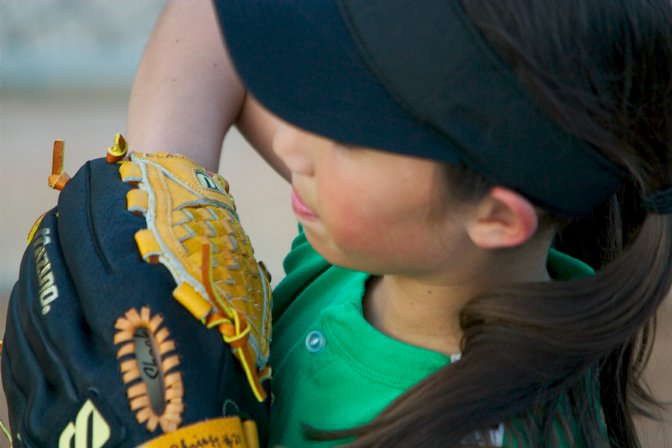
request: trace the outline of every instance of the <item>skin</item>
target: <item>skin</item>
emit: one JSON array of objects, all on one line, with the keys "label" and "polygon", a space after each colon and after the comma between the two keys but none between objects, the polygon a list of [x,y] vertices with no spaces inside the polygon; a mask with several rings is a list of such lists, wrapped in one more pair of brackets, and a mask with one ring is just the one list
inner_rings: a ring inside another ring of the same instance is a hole
[{"label": "skin", "polygon": [[545,262],[551,235],[532,239],[537,227],[536,213],[528,201],[516,193],[500,188],[479,202],[466,206],[451,199],[441,165],[435,162],[361,147],[345,147],[325,137],[285,124],[279,128],[273,141],[273,150],[290,171],[293,188],[299,204],[294,207],[308,239],[316,250],[334,264],[379,275],[368,285],[364,304],[365,314],[370,323],[385,334],[409,343],[449,354],[458,353],[461,334],[459,327],[459,311],[467,300],[485,290],[515,282],[548,280]]},{"label": "skin", "polygon": [[[536,227],[536,216],[525,199],[517,195],[504,203],[521,204],[515,210],[525,210],[522,226],[511,226],[507,234],[497,222],[508,222],[504,208],[492,207],[493,218],[481,220],[481,226],[469,226],[447,213],[438,216],[429,211],[446,208],[439,203],[445,195],[436,193],[445,187],[437,163],[360,148],[343,148],[328,140],[289,126],[267,111],[251,96],[246,93],[225,51],[211,2],[174,1],[167,4],[155,27],[136,75],[131,94],[126,135],[132,149],[142,151],[165,150],[188,155],[209,169],[216,171],[222,141],[227,130],[235,124],[254,147],[284,178],[293,182],[297,191],[325,220],[306,220],[299,216],[311,241],[324,256],[334,263],[375,273],[396,273],[372,282],[365,303],[367,316],[373,325],[388,335],[425,347],[451,353],[458,352],[460,334],[456,316],[465,300],[497,278],[466,271],[462,266],[484,264],[486,251],[475,250],[472,235],[484,246],[517,245],[530,236]],[[533,272],[536,279],[546,278],[545,269],[529,269],[533,266],[544,266],[545,250],[543,243],[531,263],[518,263],[519,272],[514,275],[502,269],[483,268],[477,272],[501,272],[501,278],[516,279]],[[395,201],[410,205],[402,209],[384,211],[377,205],[402,192],[399,187],[410,185]],[[376,229],[386,226],[386,239],[373,238],[361,228]],[[319,164],[319,189],[308,189],[313,169]],[[297,149],[314,144],[310,159]],[[339,176],[332,176],[323,167],[333,162]],[[389,224],[407,215],[393,233],[389,232]],[[430,317],[442,334],[427,330]],[[412,241],[408,235],[426,235],[422,241]],[[379,211],[373,215],[357,214],[358,210]],[[479,209],[473,207],[468,214],[473,221]],[[347,201],[348,197],[363,197],[358,203]],[[450,278],[443,278],[441,270],[453,272]],[[399,253],[399,247],[404,247],[404,257],[392,256]],[[467,263],[466,254],[474,260]]]},{"label": "skin", "polygon": [[[357,233],[343,227],[334,210],[326,211],[321,209],[334,200],[333,206],[346,207],[348,212],[361,212],[363,201],[356,195],[358,205],[339,201],[344,184],[338,185],[335,179],[320,179],[319,189],[303,172],[305,167],[297,166],[290,152],[298,150],[276,141],[294,137],[305,142],[306,136],[277,135],[293,130],[282,128],[283,123],[263,108],[245,90],[235,73],[225,51],[210,0],[174,0],[169,2],[155,27],[136,75],[130,100],[126,135],[132,150],[149,152],[159,150],[183,153],[193,158],[208,169],[216,171],[224,135],[231,126],[237,126],[256,150],[287,180],[292,179],[301,197],[325,222],[306,225],[309,238],[332,260],[361,267],[380,273],[392,268],[395,275],[378,275],[370,283],[364,305],[367,319],[384,333],[407,342],[450,353],[457,351],[459,334],[454,318],[465,297],[483,287],[493,273],[523,280],[523,271],[538,279],[545,279],[545,272],[534,268],[540,266],[540,253],[548,245],[544,237],[530,240],[530,230],[536,227],[533,210],[513,192],[496,187],[480,204],[447,215],[438,212],[417,217],[415,224],[437,232],[439,244],[422,248],[419,240],[413,242],[414,262],[426,250],[432,261],[430,271],[418,272],[417,264],[405,265],[402,260],[384,257],[397,252],[382,244],[374,248]],[[663,399],[669,399],[669,350],[657,343],[646,373],[655,394]],[[438,274],[448,261],[436,252],[436,246],[446,247],[486,269],[490,266],[498,267],[485,276],[478,277],[464,269],[447,279]],[[662,410],[662,423],[640,422],[640,433],[653,436],[643,438],[644,446],[665,446],[672,438],[672,411],[669,406]],[[660,312],[659,329],[670,328],[672,322],[669,301]],[[405,190],[409,200],[423,201],[428,206],[432,200],[422,188],[414,192]],[[514,257],[529,266],[520,272],[504,273]],[[409,239],[400,232],[389,239],[405,250]],[[370,193],[364,185],[348,185],[351,193]],[[369,158],[368,149],[359,148],[351,157]],[[387,184],[391,192],[406,184],[396,181]],[[415,166],[407,169],[433,173],[427,166]],[[494,257],[486,261],[481,253],[488,250]],[[359,257],[373,248],[370,257]],[[427,209],[446,211],[445,206]],[[374,218],[361,215],[362,220]]]},{"label": "skin", "polygon": [[211,171],[217,170],[223,138],[230,127],[236,125],[254,147],[283,177],[288,178],[287,171],[271,150],[272,137],[280,122],[263,108],[246,91],[235,73],[224,47],[212,4],[207,0],[179,0],[168,2],[156,24],[145,50],[134,80],[130,97],[126,133],[132,151],[151,152],[159,150],[187,155]]}]

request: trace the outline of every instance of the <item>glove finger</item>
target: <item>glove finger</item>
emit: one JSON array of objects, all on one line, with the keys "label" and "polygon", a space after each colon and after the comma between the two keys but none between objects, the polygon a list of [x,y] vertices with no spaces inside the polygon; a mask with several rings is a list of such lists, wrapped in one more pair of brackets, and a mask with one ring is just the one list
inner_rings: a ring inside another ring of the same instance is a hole
[{"label": "glove finger", "polygon": [[53,210],[45,216],[22,260],[20,280],[14,287],[10,300],[3,362],[4,380],[11,412],[9,418],[23,416],[23,421],[11,421],[12,427],[18,428],[24,440],[45,440],[53,434],[52,428],[62,426],[66,418],[63,412],[76,403],[77,395],[67,366],[63,361],[69,358],[61,356],[53,339],[44,326],[45,314],[50,313],[53,302],[61,295],[66,294],[72,289],[72,283],[67,270],[59,261],[62,255],[57,244],[57,226]]},{"label": "glove finger", "polygon": [[[7,356],[1,368],[9,402],[11,429],[21,428],[25,446],[57,446],[63,441],[69,447],[76,434],[97,433],[104,446],[135,446],[182,426],[218,416],[239,415],[252,417],[262,429],[266,426],[267,403],[260,403],[250,387],[246,374],[217,329],[209,329],[171,296],[176,285],[172,275],[163,264],[152,265],[142,260],[134,235],[148,224],[143,216],[136,216],[127,210],[126,195],[131,187],[120,180],[119,165],[95,159],[83,166],[60,194],[57,211],[47,214],[24,258],[25,267],[12,297],[5,348]],[[39,244],[40,257],[48,256],[49,264],[36,258],[34,250]],[[58,292],[44,292],[53,285]]]},{"label": "glove finger", "polygon": [[[207,329],[173,298],[172,293],[176,285],[171,274],[163,265],[146,263],[141,257],[135,239],[135,233],[147,226],[144,217],[135,215],[127,210],[126,194],[132,188],[120,180],[119,165],[107,163],[101,159],[87,163],[72,179],[59,198],[59,240],[69,270],[75,278],[79,306],[90,331],[91,346],[96,348],[96,352],[84,352],[90,364],[92,359],[99,368],[95,369],[85,365],[72,365],[73,370],[82,373],[78,381],[99,384],[105,377],[106,393],[100,396],[113,409],[120,410],[118,417],[125,428],[142,427],[144,434],[149,434],[137,421],[127,394],[128,385],[121,370],[123,361],[116,358],[120,346],[114,342],[119,329],[114,327],[119,319],[125,320],[128,311],[149,308],[152,317],[159,315],[175,344],[174,350],[165,356],[177,356],[180,364],[171,371],[180,372],[184,394],[183,401],[191,404],[183,409],[181,417],[184,424],[201,421],[206,416],[219,416],[227,413],[222,409],[225,396],[229,403],[256,403],[239,365],[217,331]],[[52,331],[58,331],[59,325],[56,320]],[[150,377],[154,366],[146,366]],[[151,357],[144,362],[152,363]],[[263,404],[254,404],[263,409]],[[166,388],[165,383],[158,388]]]},{"label": "glove finger", "polygon": [[[160,310],[164,323],[172,335],[179,335],[180,347],[198,347],[202,350],[179,350],[181,366],[200,366],[206,358],[213,368],[204,369],[196,374],[184,376],[186,390],[206,407],[213,407],[205,410],[194,407],[185,409],[185,419],[189,420],[191,411],[195,420],[204,412],[221,413],[212,397],[214,388],[224,377],[219,370],[232,363],[229,351],[223,349],[222,337],[216,332],[207,330],[173,299],[172,292],[176,285],[168,270],[162,264],[152,265],[142,260],[134,238],[135,233],[146,226],[144,218],[130,213],[126,207],[126,193],[132,188],[119,180],[119,165],[110,165],[101,159],[88,162],[70,182],[59,198],[59,220],[62,229],[59,238],[70,272],[86,275],[86,279],[78,278],[76,283],[78,296],[93,299],[81,301],[81,309],[93,335],[99,339],[98,347],[107,347],[112,353],[102,353],[97,363],[116,363],[112,367],[108,366],[100,371],[120,371],[115,355],[118,348],[113,342],[116,334],[115,323],[131,308],[138,309],[145,306],[153,310]],[[109,397],[116,405],[128,407],[125,396],[122,375],[118,373],[113,384],[119,387],[120,393]]]}]

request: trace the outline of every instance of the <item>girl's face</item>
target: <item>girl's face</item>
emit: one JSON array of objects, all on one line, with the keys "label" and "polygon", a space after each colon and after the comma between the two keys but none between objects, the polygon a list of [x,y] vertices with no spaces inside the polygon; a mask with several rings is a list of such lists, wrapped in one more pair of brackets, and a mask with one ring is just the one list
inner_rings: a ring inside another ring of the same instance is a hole
[{"label": "girl's face", "polygon": [[466,208],[449,207],[445,173],[440,164],[432,161],[359,147],[347,147],[328,139],[288,125],[282,125],[276,134],[273,143],[274,151],[290,170],[293,189],[292,205],[308,239],[316,250],[333,264],[376,274],[435,276],[439,270],[453,264],[469,249],[470,243],[464,225],[468,213]]}]

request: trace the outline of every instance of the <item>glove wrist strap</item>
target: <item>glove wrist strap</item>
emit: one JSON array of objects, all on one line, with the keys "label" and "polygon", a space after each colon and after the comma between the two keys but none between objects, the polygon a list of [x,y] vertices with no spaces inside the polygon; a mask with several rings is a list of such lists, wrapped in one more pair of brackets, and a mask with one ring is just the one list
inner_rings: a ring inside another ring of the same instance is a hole
[{"label": "glove wrist strap", "polygon": [[259,448],[256,424],[250,420],[242,421],[238,416],[233,417],[225,417],[213,419],[186,426],[167,434],[162,435],[143,444],[138,448],[157,448],[173,446],[193,446],[196,442],[207,443],[199,446],[253,448]]}]

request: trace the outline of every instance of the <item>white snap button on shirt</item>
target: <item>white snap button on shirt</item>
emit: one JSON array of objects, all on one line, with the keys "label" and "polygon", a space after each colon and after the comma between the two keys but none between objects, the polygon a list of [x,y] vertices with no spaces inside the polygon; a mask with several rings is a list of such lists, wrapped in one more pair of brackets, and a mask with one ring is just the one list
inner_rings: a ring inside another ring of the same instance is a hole
[{"label": "white snap button on shirt", "polygon": [[320,353],[324,348],[326,344],[326,340],[324,336],[321,332],[317,331],[312,331],[307,334],[305,342],[306,348],[308,352],[315,354]]}]

